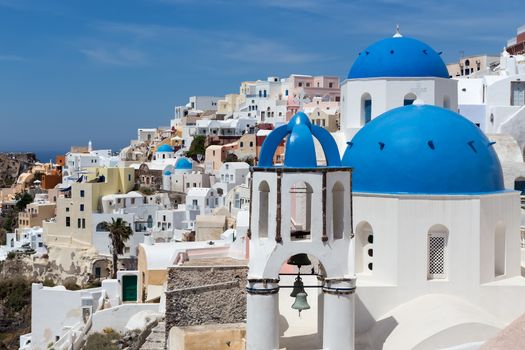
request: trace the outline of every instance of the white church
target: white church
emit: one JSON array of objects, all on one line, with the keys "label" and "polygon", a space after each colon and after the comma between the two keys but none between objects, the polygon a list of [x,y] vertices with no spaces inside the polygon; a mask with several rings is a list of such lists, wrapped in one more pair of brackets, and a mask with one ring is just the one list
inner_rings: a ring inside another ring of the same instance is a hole
[{"label": "white church", "polygon": [[[252,169],[249,274],[248,278],[247,349],[277,349],[285,347],[289,349],[482,349],[483,343],[525,312],[525,279],[521,275],[520,220],[520,192],[505,189],[502,170],[494,145],[475,124],[459,114],[457,80],[450,79],[439,53],[420,41],[397,34],[373,44],[360,53],[342,86],[341,132],[331,135],[323,129],[311,124],[305,114],[297,113],[288,124],[275,129],[264,142],[258,165]],[[286,143],[284,163],[272,164],[273,153],[284,139]],[[282,302],[292,288],[295,301],[291,307]],[[293,273],[283,273],[287,267],[294,266]],[[290,336],[290,330],[298,325],[302,327]]]}]

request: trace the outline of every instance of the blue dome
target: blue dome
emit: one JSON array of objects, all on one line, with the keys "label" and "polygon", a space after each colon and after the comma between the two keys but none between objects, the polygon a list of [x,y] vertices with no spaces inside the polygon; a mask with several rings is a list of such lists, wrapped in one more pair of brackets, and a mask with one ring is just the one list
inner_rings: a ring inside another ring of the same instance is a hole
[{"label": "blue dome", "polygon": [[192,169],[192,165],[191,161],[186,158],[179,158],[176,163],[175,168],[177,170],[190,170]]},{"label": "blue dome", "polygon": [[360,53],[351,68],[348,75],[348,79],[386,77],[429,77],[450,78],[445,64],[438,53],[426,44],[416,39],[399,36],[383,39],[373,44]]},{"label": "blue dome", "polygon": [[386,193],[446,194],[461,194],[494,192],[504,190],[502,170],[498,157],[487,137],[471,122],[462,116],[451,111],[430,105],[411,105],[391,110],[374,119],[361,129],[348,144],[343,160],[343,165],[353,167],[353,190],[357,192]]},{"label": "blue dome", "polygon": [[325,154],[326,161],[328,166],[341,166],[340,155],[335,141],[331,135],[326,129],[312,124],[306,114],[302,112],[298,112],[290,120],[288,124],[280,126],[274,130],[268,135],[263,144],[261,149],[258,166],[263,167],[273,167],[273,158],[277,148],[284,138],[287,138],[285,152],[284,166],[292,168],[313,168],[317,167],[317,161],[314,142],[314,136],[319,141]]},{"label": "blue dome", "polygon": [[168,170],[167,169],[164,173],[165,176],[169,176],[173,174]]},{"label": "blue dome", "polygon": [[173,148],[170,146],[166,144],[162,144],[164,145],[159,146],[156,151],[157,152],[173,152]]}]

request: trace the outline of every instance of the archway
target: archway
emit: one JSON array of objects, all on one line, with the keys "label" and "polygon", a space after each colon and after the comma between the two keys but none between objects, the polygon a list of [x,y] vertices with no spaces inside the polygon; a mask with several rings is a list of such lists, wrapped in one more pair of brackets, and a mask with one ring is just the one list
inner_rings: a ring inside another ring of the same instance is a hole
[{"label": "archway", "polygon": [[494,271],[495,277],[501,276],[505,275],[506,271],[506,231],[504,222],[500,221],[496,225],[494,235]]},{"label": "archway", "polygon": [[312,194],[313,193],[312,186],[306,182],[301,181],[294,184],[290,189],[290,237],[292,241],[310,239],[311,222]]},{"label": "archway", "polygon": [[332,205],[333,211],[332,230],[334,239],[342,239],[344,232],[344,216],[345,204],[344,206],[345,191],[344,187],[341,182],[337,181],[334,185],[332,189]]},{"label": "archway", "polygon": [[258,189],[259,193],[259,238],[268,238],[269,216],[269,191],[270,191],[268,183],[266,181],[262,181],[259,185]]},{"label": "archway", "polygon": [[403,105],[406,106],[408,105],[412,105],[417,98],[417,96],[413,93],[407,93],[404,97],[403,101]]},{"label": "archway", "polygon": [[300,312],[292,307],[296,302],[301,303],[303,298],[298,299],[290,294],[295,290],[292,287],[296,281],[299,270],[297,266],[289,265],[286,260],[282,266],[279,275],[279,303],[278,307],[279,311],[279,348],[284,348],[292,350],[309,349],[318,349],[322,348],[323,329],[323,304],[322,281],[326,276],[321,263],[317,258],[312,255],[307,255],[312,265],[301,267],[299,276],[304,287],[304,292],[307,294],[306,299],[309,308]]}]

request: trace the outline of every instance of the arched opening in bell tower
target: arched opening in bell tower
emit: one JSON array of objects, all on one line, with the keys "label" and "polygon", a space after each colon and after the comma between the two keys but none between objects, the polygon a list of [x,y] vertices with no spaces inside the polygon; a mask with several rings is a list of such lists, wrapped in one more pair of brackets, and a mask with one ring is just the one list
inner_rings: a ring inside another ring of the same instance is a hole
[{"label": "arched opening in bell tower", "polygon": [[266,181],[262,181],[259,185],[258,189],[259,193],[259,238],[268,238],[269,216],[269,193],[270,191],[268,183]]},{"label": "arched opening in bell tower", "polygon": [[312,192],[313,193],[312,187],[309,183],[301,181],[294,184],[290,189],[290,232],[291,240],[303,240],[310,239],[311,227]]},{"label": "arched opening in bell tower", "polygon": [[[294,349],[307,349],[322,348],[323,328],[322,329],[323,311],[323,302],[322,281],[326,277],[324,268],[320,261],[314,256],[301,253],[290,257],[282,264],[279,276],[279,348]],[[299,268],[292,260],[297,259],[298,256],[300,261],[302,257],[306,257],[310,264]],[[307,295],[299,295],[302,291]]]},{"label": "arched opening in bell tower", "polygon": [[339,239],[343,238],[344,230],[344,213],[345,207],[344,203],[345,193],[345,189],[343,185],[339,180],[334,185],[332,189],[332,198],[333,218],[332,222],[333,236],[334,239]]}]

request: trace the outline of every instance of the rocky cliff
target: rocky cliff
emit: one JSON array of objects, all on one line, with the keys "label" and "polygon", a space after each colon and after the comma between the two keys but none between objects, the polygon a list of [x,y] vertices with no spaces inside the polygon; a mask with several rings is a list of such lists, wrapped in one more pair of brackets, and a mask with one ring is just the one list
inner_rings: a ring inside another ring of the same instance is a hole
[{"label": "rocky cliff", "polygon": [[17,179],[20,174],[30,168],[36,161],[36,155],[33,153],[0,153],[0,187],[10,187]]}]

